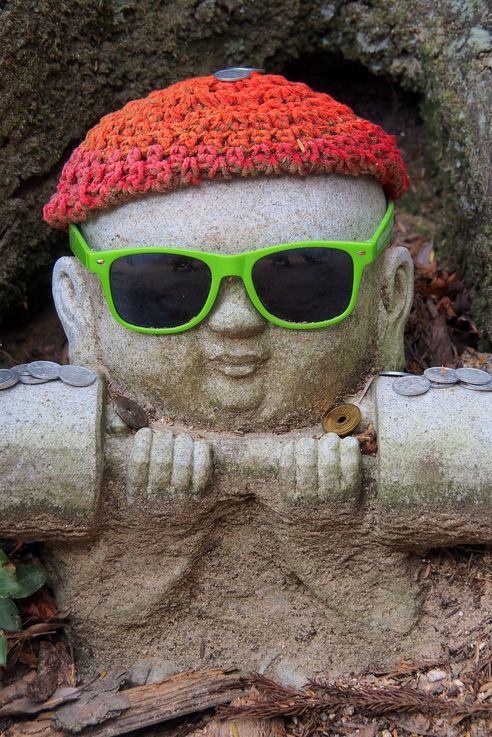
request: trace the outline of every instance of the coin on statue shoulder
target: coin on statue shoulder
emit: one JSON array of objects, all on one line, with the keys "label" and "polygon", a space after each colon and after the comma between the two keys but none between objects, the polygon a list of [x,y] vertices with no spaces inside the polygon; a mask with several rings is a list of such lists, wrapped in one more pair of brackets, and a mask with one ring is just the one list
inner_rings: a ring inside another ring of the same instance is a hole
[{"label": "coin on statue shoulder", "polygon": [[49,361],[36,361],[27,365],[27,368],[30,375],[38,379],[43,379],[47,381],[58,379],[61,366],[57,363]]},{"label": "coin on statue shoulder", "polygon": [[404,396],[415,396],[425,394],[430,389],[431,383],[429,379],[423,376],[406,376],[395,380],[392,386],[395,392]]},{"label": "coin on statue shoulder", "polygon": [[0,390],[8,389],[18,383],[19,377],[13,370],[9,369],[0,369]]},{"label": "coin on statue shoulder", "polygon": [[96,374],[89,369],[85,367],[74,365],[65,365],[60,367],[59,377],[63,383],[73,386],[80,387],[85,387],[94,383],[97,378]]}]

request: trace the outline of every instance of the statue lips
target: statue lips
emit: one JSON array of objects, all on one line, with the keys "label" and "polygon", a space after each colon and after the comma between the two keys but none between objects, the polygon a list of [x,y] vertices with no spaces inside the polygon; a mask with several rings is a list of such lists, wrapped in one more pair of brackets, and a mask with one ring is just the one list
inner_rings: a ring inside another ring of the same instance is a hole
[{"label": "statue lips", "polygon": [[213,368],[220,373],[228,377],[235,378],[243,378],[248,377],[256,373],[262,364],[267,360],[267,356],[251,353],[235,354],[221,353],[218,355],[210,358]]}]

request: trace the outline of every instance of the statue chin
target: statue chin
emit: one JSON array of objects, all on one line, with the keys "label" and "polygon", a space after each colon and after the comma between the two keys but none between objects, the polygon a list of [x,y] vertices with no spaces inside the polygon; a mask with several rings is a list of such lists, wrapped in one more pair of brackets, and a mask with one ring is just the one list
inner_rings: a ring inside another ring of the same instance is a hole
[{"label": "statue chin", "polygon": [[251,413],[259,411],[264,400],[265,388],[264,383],[260,376],[256,376],[237,378],[222,376],[215,376],[207,378],[204,387],[204,392],[209,396],[212,405],[228,411],[245,412]]}]

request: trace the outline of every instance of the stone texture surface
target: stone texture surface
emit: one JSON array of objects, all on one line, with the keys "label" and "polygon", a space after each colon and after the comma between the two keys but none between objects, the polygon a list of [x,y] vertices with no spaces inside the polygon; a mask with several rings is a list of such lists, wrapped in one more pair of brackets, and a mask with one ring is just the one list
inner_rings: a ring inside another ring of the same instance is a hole
[{"label": "stone texture surface", "polygon": [[[338,396],[357,389],[363,377],[376,365],[397,366],[402,362],[402,335],[412,296],[412,267],[406,248],[389,248],[364,274],[357,310],[340,324],[316,331],[285,330],[269,324],[256,312],[239,281],[223,283],[218,302],[208,317],[191,331],[173,336],[151,336],[118,327],[109,313],[98,284],[74,258],[64,258],[55,266],[54,299],[69,338],[71,359],[106,368],[111,388],[131,395],[148,408],[153,426],[125,436],[112,420],[106,450],[106,483],[101,519],[104,533],[91,545],[52,544],[53,580],[61,606],[70,606],[81,666],[88,669],[112,659],[131,664],[136,656],[151,660],[157,669],[175,670],[231,662],[296,683],[324,670],[393,660],[400,646],[414,648],[418,589],[406,575],[407,557],[374,538],[375,464],[362,464],[357,441],[322,434],[319,426],[309,427]],[[330,176],[304,180],[284,178],[211,184],[170,197],[148,197],[96,217],[83,229],[94,248],[128,243],[136,231],[143,244],[168,243],[229,253],[301,238],[368,239],[387,208],[381,188],[374,181]],[[259,352],[266,358],[253,374],[219,371],[211,382],[213,358],[223,356],[226,367]],[[281,434],[256,433],[288,421]],[[388,647],[380,654],[381,631]]]},{"label": "stone texture surface", "polygon": [[175,0],[159,6],[150,0],[41,0],[34,5],[26,0],[8,0],[0,8],[0,119],[0,144],[3,177],[0,184],[1,260],[0,318],[10,305],[21,303],[34,279],[64,241],[64,235],[53,233],[41,223],[41,206],[53,190],[63,162],[93,122],[125,102],[181,78],[236,64],[258,65],[278,72],[286,62],[304,54],[331,52],[361,63],[378,74],[386,74],[422,96],[424,118],[430,131],[436,168],[445,204],[448,250],[465,262],[474,297],[476,319],[492,333],[490,241],[492,237],[490,154],[492,63],[491,10],[487,0],[458,0],[437,4],[430,0],[404,0],[398,3],[332,0],[269,0],[262,2]]},{"label": "stone texture surface", "polygon": [[[296,427],[316,422],[340,395],[354,390],[372,367],[399,368],[403,363],[403,328],[412,301],[412,263],[406,248],[390,248],[365,269],[355,310],[344,320],[325,330],[282,330],[258,314],[239,279],[223,280],[214,308],[200,324],[187,332],[170,335],[146,335],[125,328],[112,319],[97,278],[73,258],[62,259],[55,268],[53,297],[69,340],[71,362],[104,367],[113,388],[143,405],[156,418],[170,415],[185,424],[235,430],[260,430],[285,425]],[[185,190],[171,195],[149,196],[95,216],[82,228],[94,250],[138,242],[145,246],[158,244],[231,253],[302,239],[366,240],[373,235],[387,208],[381,187],[374,180],[333,175],[308,179],[284,178],[209,183],[196,190]]]},{"label": "stone texture surface", "polygon": [[[246,671],[258,670],[294,685],[317,673],[363,667],[374,663],[390,665],[401,652],[412,653],[424,648],[428,654],[436,644],[428,632],[417,630],[419,588],[409,575],[408,554],[394,551],[374,537],[375,462],[365,469],[364,491],[321,499],[308,490],[294,502],[285,496],[278,479],[278,465],[271,462],[268,451],[289,442],[292,436],[255,435],[248,439],[230,434],[206,435],[214,450],[214,482],[200,495],[140,497],[128,508],[124,481],[133,438],[113,437],[107,445],[107,481],[101,518],[104,532],[93,544],[53,543],[50,548],[53,583],[60,606],[70,606],[80,668],[87,673],[116,660],[130,666],[139,658],[149,660],[157,670],[162,667],[168,672],[217,664],[236,664]],[[265,447],[264,456],[238,474],[238,464],[227,463],[233,453],[238,460],[248,440]],[[385,649],[380,646],[383,632]]]},{"label": "stone texture surface", "polygon": [[[328,437],[317,426],[281,435],[249,433],[245,436],[175,426],[165,432],[208,442],[213,454],[214,477],[200,494],[138,493],[129,501],[126,490],[136,436],[110,435],[106,447],[106,485],[100,525],[105,532],[93,544],[51,544],[52,579],[61,606],[71,607],[77,652],[82,670],[87,672],[117,660],[130,666],[138,658],[146,659],[135,678],[145,678],[151,670],[168,673],[194,667],[235,664],[246,670],[253,669],[297,686],[313,675],[369,667],[386,668],[401,657],[437,657],[441,644],[440,622],[423,623],[420,616],[419,558],[408,554],[431,545],[490,541],[490,474],[490,440],[481,436],[488,418],[479,405],[462,403],[455,390],[441,410],[430,401],[421,421],[414,405],[392,402],[391,380],[380,380],[367,403],[366,414],[370,421],[378,420],[382,446],[378,458],[360,457],[359,473],[355,475],[332,458],[324,468],[320,493],[308,444],[321,446]],[[301,481],[295,494],[287,493],[281,469],[284,449],[292,444],[300,449],[294,473]],[[484,495],[472,498],[472,473],[458,463],[457,451],[466,457],[468,436],[484,481]],[[439,470],[433,474],[421,458],[430,447],[436,456]],[[459,413],[460,431],[455,444],[446,441],[452,420]],[[388,485],[398,479],[403,491],[398,499],[388,498]],[[461,507],[450,502],[451,484],[461,495]],[[416,454],[408,446],[410,435],[417,435]],[[419,485],[406,489],[407,473]],[[149,432],[160,433],[161,422],[155,421]],[[354,439],[337,440],[339,447]]]},{"label": "stone texture surface", "polygon": [[455,385],[441,389],[431,389],[424,395],[409,397],[399,395],[392,389],[393,379],[380,376],[375,385],[376,425],[378,436],[378,497],[380,536],[389,544],[408,549],[454,545],[462,543],[492,543],[492,393],[474,391]]},{"label": "stone texture surface", "polygon": [[[213,313],[192,331],[176,336],[148,336],[114,326],[95,279],[73,258],[62,258],[55,270],[55,301],[70,340],[71,357],[92,365],[106,364],[111,390],[129,393],[148,407],[152,427],[126,434],[109,412],[99,536],[90,542],[56,539],[49,546],[50,575],[60,607],[70,609],[79,666],[86,674],[116,661],[131,667],[137,658],[148,661],[134,676],[141,679],[185,669],[233,663],[297,685],[316,674],[369,667],[390,667],[402,656],[438,656],[440,632],[421,625],[419,562],[406,551],[421,548],[414,512],[425,533],[433,519],[443,530],[441,509],[448,501],[445,466],[441,476],[423,475],[420,496],[394,508],[386,503],[392,458],[400,469],[406,453],[383,431],[381,496],[378,487],[378,458],[362,458],[355,439],[323,435],[319,423],[321,410],[345,394],[360,391],[363,378],[377,366],[394,367],[402,361],[402,335],[412,296],[412,264],[406,248],[388,248],[364,275],[359,303],[351,319],[319,331],[291,331],[264,324],[248,300],[240,282],[226,283]],[[87,236],[99,248],[126,241],[136,229],[153,244],[167,237],[188,247],[203,248],[206,235],[213,236],[212,249],[225,252],[266,245],[283,233],[286,240],[302,237],[368,238],[386,207],[380,188],[370,181],[329,176],[307,181],[277,178],[264,188],[260,181],[205,185],[197,196],[149,198],[98,217],[88,224]],[[220,373],[219,384],[207,383],[210,354],[201,349],[211,341],[229,362],[260,348],[274,363],[274,371],[262,365],[252,383],[249,373],[232,376]],[[392,431],[418,426],[414,405],[373,409],[380,397],[368,398],[363,413],[366,422],[388,413]],[[479,453],[478,408],[472,400],[461,408],[460,432],[470,431],[475,453]],[[427,441],[457,475],[456,458],[442,444],[440,423],[433,423]],[[469,514],[480,519],[488,514],[490,498],[485,492]],[[466,516],[460,542],[480,539]],[[220,215],[221,229],[211,230],[210,211]],[[399,502],[410,500],[403,473]],[[427,446],[418,443],[413,472]],[[455,515],[452,522],[458,531],[463,519]],[[388,441],[391,447],[389,464],[384,452]],[[168,416],[180,402],[177,419]],[[455,409],[447,405],[449,423]]]},{"label": "stone texture surface", "polygon": [[10,389],[0,392],[0,412],[2,428],[0,439],[0,535],[7,537],[44,539],[84,538],[95,534],[98,524],[98,511],[103,469],[103,416],[105,404],[104,382],[100,379],[89,387],[73,387],[58,381],[35,385],[18,384]]}]

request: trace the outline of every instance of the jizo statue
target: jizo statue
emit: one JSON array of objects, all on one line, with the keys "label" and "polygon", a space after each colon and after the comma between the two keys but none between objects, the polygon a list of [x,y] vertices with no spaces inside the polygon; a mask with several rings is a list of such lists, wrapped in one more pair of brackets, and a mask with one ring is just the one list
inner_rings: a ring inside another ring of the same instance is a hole
[{"label": "jizo statue", "polygon": [[[54,272],[54,300],[69,340],[71,362],[87,366],[105,375],[110,397],[105,398],[103,377],[91,389],[60,388],[55,413],[60,425],[45,443],[72,484],[49,512],[34,517],[51,553],[52,579],[61,604],[72,610],[81,666],[143,660],[163,673],[232,662],[297,684],[320,672],[394,662],[402,653],[438,651],[439,636],[419,626],[416,562],[407,553],[438,545],[490,541],[490,475],[483,449],[484,429],[474,420],[475,395],[465,410],[456,389],[446,389],[447,396],[398,397],[389,378],[377,378],[361,403],[361,430],[370,422],[377,427],[379,448],[376,457],[362,457],[357,438],[322,432],[323,414],[342,401],[356,403],[370,375],[404,366],[403,333],[413,294],[412,261],[406,248],[390,246],[394,202],[409,186],[406,170],[393,138],[328,96],[278,76],[240,70],[180,82],[101,119],[71,156],[44,214],[49,224],[68,229],[73,256],[59,259]],[[119,423],[111,408],[111,396],[125,395],[147,411],[151,425],[135,432]],[[33,536],[36,522],[17,524],[12,512],[9,524]],[[451,453],[442,436],[457,438]],[[38,397],[55,400],[43,384]],[[469,436],[459,445],[464,422]],[[31,509],[44,509],[42,498]]]}]

